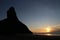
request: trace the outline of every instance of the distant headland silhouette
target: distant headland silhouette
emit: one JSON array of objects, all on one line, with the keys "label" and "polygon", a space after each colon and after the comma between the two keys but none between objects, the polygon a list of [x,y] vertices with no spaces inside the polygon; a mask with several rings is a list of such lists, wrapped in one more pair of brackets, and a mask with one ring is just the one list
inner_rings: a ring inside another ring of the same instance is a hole
[{"label": "distant headland silhouette", "polygon": [[7,12],[7,18],[3,20],[0,20],[0,32],[9,33],[31,33],[32,35],[32,33],[27,27],[27,26],[20,21],[18,19],[16,15],[15,8],[14,7],[10,7],[8,11]]}]

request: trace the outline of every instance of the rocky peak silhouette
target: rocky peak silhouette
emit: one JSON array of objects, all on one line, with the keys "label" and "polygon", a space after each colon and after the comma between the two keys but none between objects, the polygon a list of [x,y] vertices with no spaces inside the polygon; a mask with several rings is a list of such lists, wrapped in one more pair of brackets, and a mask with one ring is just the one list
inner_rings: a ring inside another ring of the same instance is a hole
[{"label": "rocky peak silhouette", "polygon": [[19,33],[32,33],[25,24],[24,24],[20,21],[18,19],[16,15],[16,13],[14,7],[10,7],[8,11],[7,12],[7,18],[3,20],[0,21],[0,32],[12,33],[16,33],[14,32]]},{"label": "rocky peak silhouette", "polygon": [[9,10],[7,12],[7,18],[10,19],[17,19],[16,13],[14,7],[13,7],[9,8]]}]

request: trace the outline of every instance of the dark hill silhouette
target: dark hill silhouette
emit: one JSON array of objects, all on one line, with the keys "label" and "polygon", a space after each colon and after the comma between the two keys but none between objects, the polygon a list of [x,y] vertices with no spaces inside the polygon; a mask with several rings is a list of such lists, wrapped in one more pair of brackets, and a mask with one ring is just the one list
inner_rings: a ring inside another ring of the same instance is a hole
[{"label": "dark hill silhouette", "polygon": [[27,27],[26,25],[19,21],[16,15],[16,13],[14,7],[13,7],[9,8],[9,10],[7,12],[7,18],[3,20],[0,21],[0,32],[9,33],[32,33]]}]

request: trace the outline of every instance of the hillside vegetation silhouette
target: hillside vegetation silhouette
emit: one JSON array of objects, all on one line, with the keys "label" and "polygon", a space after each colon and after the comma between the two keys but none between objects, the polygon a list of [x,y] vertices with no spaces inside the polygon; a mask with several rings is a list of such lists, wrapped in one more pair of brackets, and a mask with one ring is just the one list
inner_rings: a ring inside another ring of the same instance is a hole
[{"label": "hillside vegetation silhouette", "polygon": [[0,20],[0,32],[5,33],[31,33],[32,35],[32,33],[25,24],[24,24],[17,18],[16,13],[14,7],[10,7],[7,12],[7,18],[3,20]]}]

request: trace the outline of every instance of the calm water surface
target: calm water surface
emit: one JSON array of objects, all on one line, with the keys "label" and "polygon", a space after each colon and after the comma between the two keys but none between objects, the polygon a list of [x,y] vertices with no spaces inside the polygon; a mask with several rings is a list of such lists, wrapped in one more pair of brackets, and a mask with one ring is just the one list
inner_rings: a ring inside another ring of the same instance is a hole
[{"label": "calm water surface", "polygon": [[33,34],[36,35],[41,35],[52,36],[60,36],[60,34]]}]

